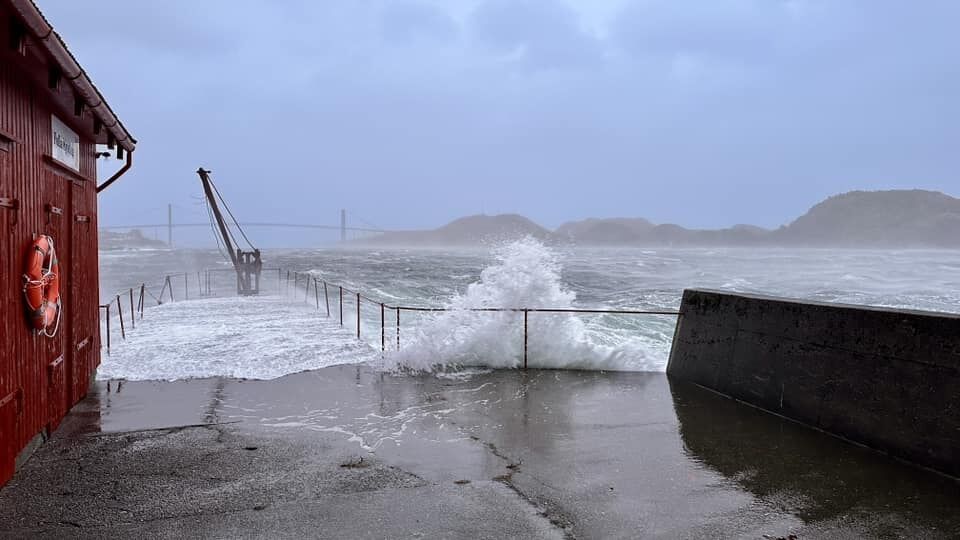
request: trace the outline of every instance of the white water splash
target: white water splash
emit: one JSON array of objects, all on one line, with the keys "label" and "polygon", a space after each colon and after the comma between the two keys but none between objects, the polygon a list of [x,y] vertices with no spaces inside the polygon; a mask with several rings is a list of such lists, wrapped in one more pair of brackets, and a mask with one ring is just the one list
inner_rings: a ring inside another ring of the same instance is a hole
[{"label": "white water splash", "polygon": [[[482,271],[478,281],[469,285],[464,293],[454,296],[446,307],[451,310],[431,315],[413,331],[411,341],[400,350],[388,354],[385,360],[386,369],[408,369],[418,371],[440,371],[468,366],[481,366],[495,368],[517,368],[524,364],[524,316],[522,312],[478,312],[469,310],[488,308],[575,308],[576,295],[562,284],[559,257],[555,252],[530,237],[498,248],[494,253],[496,262]],[[646,371],[664,369],[662,351],[651,351],[649,346],[639,339],[629,339],[614,346],[599,343],[592,339],[583,315],[560,313],[529,313],[527,340],[528,366],[539,368]]]}]

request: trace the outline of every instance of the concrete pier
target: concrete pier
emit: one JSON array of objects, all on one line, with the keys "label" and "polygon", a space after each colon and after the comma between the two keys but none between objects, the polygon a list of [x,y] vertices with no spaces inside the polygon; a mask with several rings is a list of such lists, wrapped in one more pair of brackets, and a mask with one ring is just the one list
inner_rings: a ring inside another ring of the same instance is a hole
[{"label": "concrete pier", "polygon": [[667,371],[673,379],[689,381],[759,407],[949,475],[960,476],[960,316],[895,309],[885,309],[787,300],[778,298],[700,290],[685,290],[680,318]]},{"label": "concrete pier", "polygon": [[102,383],[0,493],[0,537],[179,538],[731,538],[768,538],[953,537],[960,535],[960,485],[950,479],[909,466],[681,381],[669,381],[663,373],[613,373],[550,371],[497,371],[445,377],[384,375],[362,366],[341,366],[264,381],[213,379],[174,382]]}]

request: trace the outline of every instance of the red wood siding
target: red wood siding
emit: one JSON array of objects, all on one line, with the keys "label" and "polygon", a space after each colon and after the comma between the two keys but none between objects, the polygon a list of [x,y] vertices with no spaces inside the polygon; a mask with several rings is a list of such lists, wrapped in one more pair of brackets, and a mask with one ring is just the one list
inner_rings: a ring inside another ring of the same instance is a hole
[{"label": "red wood siding", "polygon": [[[23,62],[16,61],[11,50],[0,50],[0,198],[17,199],[19,208],[0,207],[0,353],[0,487],[12,476],[14,459],[36,434],[55,428],[69,409],[86,395],[90,375],[99,363],[98,320],[98,265],[96,228],[95,147],[92,141],[92,118],[87,114],[75,118],[73,111],[53,110],[50,92],[72,92],[66,84],[56,91],[36,83],[36,73],[29,77]],[[36,234],[50,234],[54,239],[60,267],[63,314],[57,336],[51,338],[35,335],[25,314],[22,291],[24,258]],[[55,114],[80,135],[80,173],[72,172],[51,160],[51,114]],[[7,47],[8,14],[0,10],[0,47]],[[62,208],[62,215],[47,211],[52,207]],[[34,67],[44,74],[47,68],[41,64]]]}]

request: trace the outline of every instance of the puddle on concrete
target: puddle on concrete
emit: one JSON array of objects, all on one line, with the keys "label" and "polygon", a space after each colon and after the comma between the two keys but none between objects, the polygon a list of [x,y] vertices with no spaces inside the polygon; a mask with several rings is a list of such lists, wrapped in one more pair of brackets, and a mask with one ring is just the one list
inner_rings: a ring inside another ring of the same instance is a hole
[{"label": "puddle on concrete", "polygon": [[100,384],[72,422],[86,426],[81,431],[113,432],[216,422],[236,431],[309,443],[314,437],[336,436],[356,446],[356,455],[342,467],[359,469],[368,455],[432,483],[459,486],[494,480],[507,485],[537,508],[589,536],[707,534],[757,537],[801,533],[806,536],[960,536],[960,484],[683,383],[671,383],[664,374],[551,371],[493,371],[462,378],[389,375],[361,366],[340,366],[263,381],[212,379],[168,383],[138,382]]}]

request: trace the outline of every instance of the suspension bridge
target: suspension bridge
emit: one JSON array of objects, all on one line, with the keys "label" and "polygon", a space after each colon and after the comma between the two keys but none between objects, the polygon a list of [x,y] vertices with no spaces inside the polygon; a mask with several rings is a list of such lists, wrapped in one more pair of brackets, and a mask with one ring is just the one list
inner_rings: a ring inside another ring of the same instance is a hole
[{"label": "suspension bridge", "polygon": [[[340,224],[297,223],[276,221],[261,221],[239,222],[239,226],[245,228],[260,228],[339,231],[341,241],[347,241],[349,236],[353,237],[380,234],[394,231],[367,224],[360,226],[349,226],[347,222],[347,210],[340,210]],[[173,206],[168,204],[168,219],[166,223],[140,223],[120,225],[100,225],[98,229],[115,231],[144,230],[167,230],[168,244],[172,247],[174,238],[174,230],[179,229],[204,228],[210,228],[212,224],[208,221],[184,222],[175,222],[173,218]]]}]

